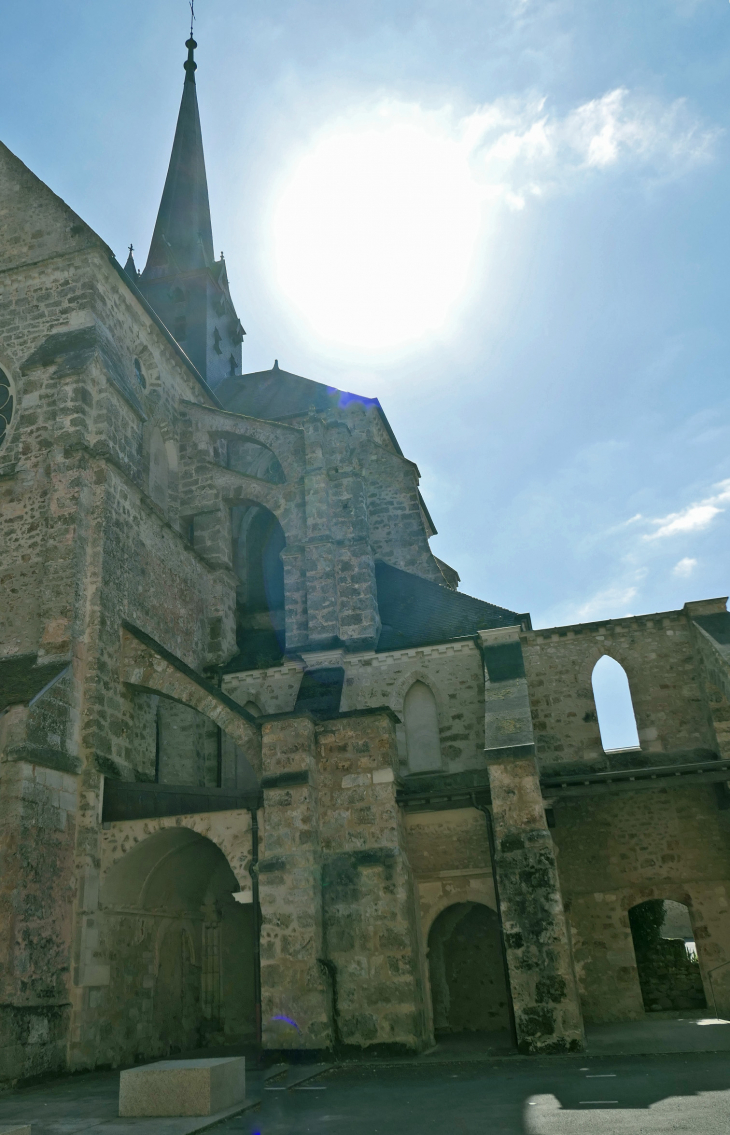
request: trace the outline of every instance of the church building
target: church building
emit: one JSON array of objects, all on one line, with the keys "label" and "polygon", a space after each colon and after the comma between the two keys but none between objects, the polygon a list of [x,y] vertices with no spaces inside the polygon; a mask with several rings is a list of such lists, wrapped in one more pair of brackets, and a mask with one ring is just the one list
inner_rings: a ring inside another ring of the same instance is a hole
[{"label": "church building", "polygon": [[[730,1016],[730,620],[724,597],[686,603],[682,610],[536,630],[528,615],[460,592],[458,572],[430,552],[433,524],[412,458],[404,454],[379,402],[280,368],[244,374],[241,325],[222,258],[215,259],[191,37],[172,156],[145,267],[119,263],[102,238],[0,143],[0,973],[0,1083],[10,1085],[44,1074],[126,1064],[216,1046],[373,1055],[425,1050],[448,1031],[490,1034],[527,1055],[582,1050],[586,1024],[635,1020],[662,1009]],[[601,708],[607,676],[624,701],[628,732],[619,745],[609,744]]]}]

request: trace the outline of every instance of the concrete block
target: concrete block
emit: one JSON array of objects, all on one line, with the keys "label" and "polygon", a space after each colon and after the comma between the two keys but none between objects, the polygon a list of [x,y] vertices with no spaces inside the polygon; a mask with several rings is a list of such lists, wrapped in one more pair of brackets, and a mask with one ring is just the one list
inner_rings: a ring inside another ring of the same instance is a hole
[{"label": "concrete block", "polygon": [[178,1060],[167,1060],[123,1071],[120,1076],[119,1113],[120,1117],[204,1116],[216,1114],[245,1101],[245,1057]]}]

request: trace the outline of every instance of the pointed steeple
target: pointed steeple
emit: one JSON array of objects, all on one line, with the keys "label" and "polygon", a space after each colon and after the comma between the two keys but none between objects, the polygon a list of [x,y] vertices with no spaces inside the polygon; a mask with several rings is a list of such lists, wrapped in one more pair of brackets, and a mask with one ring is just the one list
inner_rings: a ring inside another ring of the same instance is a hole
[{"label": "pointed steeple", "polygon": [[142,274],[143,280],[182,273],[208,267],[215,262],[207,183],[195,78],[196,64],[193,53],[198,43],[192,37],[187,41],[188,57],[184,64],[186,74],[170,162],[146,266]]},{"label": "pointed steeple", "polygon": [[139,273],[136,267],[133,255],[133,244],[128,245],[129,253],[124,269],[125,273],[132,279],[136,285],[138,282]]},{"label": "pointed steeple", "polygon": [[241,373],[241,345],[245,334],[231,298],[225,260],[215,261],[201,130],[196,91],[194,50],[197,45],[191,34],[186,45],[188,49],[182,98],[169,167],[146,266],[136,282],[140,291],[208,383],[213,387],[225,378]]}]

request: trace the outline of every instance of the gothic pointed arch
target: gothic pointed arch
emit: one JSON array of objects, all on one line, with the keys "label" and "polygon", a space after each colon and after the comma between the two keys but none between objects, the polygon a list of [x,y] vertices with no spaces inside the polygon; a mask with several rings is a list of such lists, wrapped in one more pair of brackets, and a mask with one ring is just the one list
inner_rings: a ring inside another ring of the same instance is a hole
[{"label": "gothic pointed arch", "polygon": [[405,696],[403,710],[408,766],[409,772],[416,773],[439,770],[442,766],[442,761],[437,704],[432,690],[429,685],[419,679],[411,685]]},{"label": "gothic pointed arch", "polygon": [[602,744],[605,752],[640,748],[639,740],[631,693],[627,674],[619,662],[608,654],[603,654],[594,667],[592,674],[592,687]]}]

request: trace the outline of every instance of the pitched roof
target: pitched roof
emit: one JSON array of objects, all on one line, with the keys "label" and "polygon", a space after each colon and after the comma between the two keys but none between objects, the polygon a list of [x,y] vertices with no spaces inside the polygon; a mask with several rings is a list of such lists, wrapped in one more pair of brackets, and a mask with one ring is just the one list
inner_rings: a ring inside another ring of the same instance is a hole
[{"label": "pitched roof", "polygon": [[377,595],[382,628],[377,651],[382,652],[444,642],[473,635],[479,630],[502,626],[513,626],[529,620],[528,615],[518,613],[472,597],[379,561],[376,565]]},{"label": "pitched roof", "polygon": [[146,265],[142,275],[143,282],[157,276],[209,267],[215,261],[202,136],[196,90],[194,52],[195,40],[187,40],[188,59],[184,65],[186,74],[168,171]]},{"label": "pitched roof", "polygon": [[280,369],[276,360],[272,369],[226,378],[216,386],[216,395],[225,408],[229,411],[259,419],[272,421],[306,415],[312,407],[316,412],[322,413],[329,409],[341,408],[355,402],[375,408],[397,453],[402,454],[399,445],[377,398],[370,398],[349,392]]},{"label": "pitched roof", "polygon": [[714,639],[719,645],[730,645],[730,612],[719,612],[714,614],[694,616],[694,621]]}]

